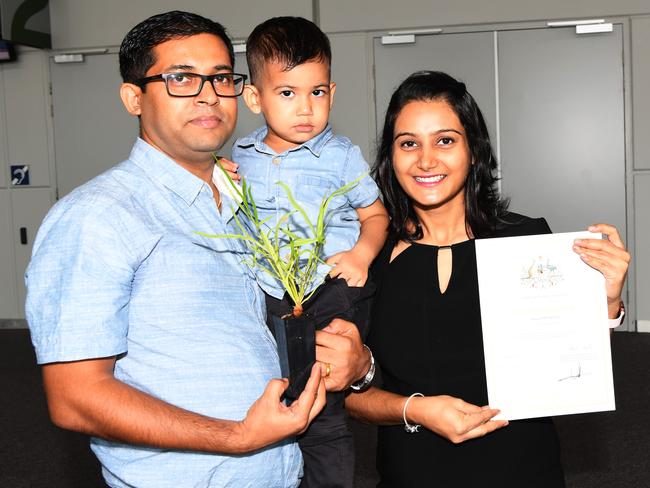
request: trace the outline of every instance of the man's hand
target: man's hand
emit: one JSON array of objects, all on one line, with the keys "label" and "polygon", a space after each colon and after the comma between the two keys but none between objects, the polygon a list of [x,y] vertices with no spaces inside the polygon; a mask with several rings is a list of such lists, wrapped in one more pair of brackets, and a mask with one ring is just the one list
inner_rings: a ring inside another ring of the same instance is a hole
[{"label": "man's hand", "polygon": [[245,419],[240,422],[237,433],[241,438],[241,453],[250,452],[275,443],[287,437],[302,433],[317,414],[322,410],[326,401],[325,386],[321,378],[320,366],[316,363],[312,368],[311,375],[302,393],[290,406],[286,406],[281,400],[281,396],[288,386],[288,379],[274,379],[270,381],[261,397],[256,400],[248,411]]},{"label": "man's hand", "polygon": [[[366,375],[370,367],[370,353],[363,345],[358,329],[353,323],[340,319],[334,319],[324,330],[316,331],[316,359],[320,363],[326,390],[331,391],[341,391],[347,389],[353,383]],[[328,363],[330,374],[326,376]]]},{"label": "man's hand", "polygon": [[43,376],[50,414],[54,423],[60,427],[124,443],[151,446],[166,449],[200,451],[227,454],[240,454],[258,449],[303,431],[325,404],[325,387],[320,377],[320,368],[315,366],[305,389],[299,398],[288,407],[279,399],[287,385],[287,380],[271,380],[262,395],[250,408],[245,419],[240,421],[218,419],[185,410],[153,397],[114,378],[115,357],[101,359],[48,364],[43,367]]},{"label": "man's hand", "polygon": [[486,407],[480,407],[468,403],[458,398],[442,395],[443,396],[419,397],[412,397],[408,404],[406,415],[409,423],[420,424],[456,444],[460,443],[472,438],[481,437],[497,429],[509,425],[507,420],[490,420],[500,411]]},{"label": "man's hand", "polygon": [[369,264],[363,257],[351,250],[349,251],[336,254],[327,259],[326,263],[333,266],[329,273],[330,277],[335,278],[341,278],[346,280],[349,287],[363,287],[367,281]]}]

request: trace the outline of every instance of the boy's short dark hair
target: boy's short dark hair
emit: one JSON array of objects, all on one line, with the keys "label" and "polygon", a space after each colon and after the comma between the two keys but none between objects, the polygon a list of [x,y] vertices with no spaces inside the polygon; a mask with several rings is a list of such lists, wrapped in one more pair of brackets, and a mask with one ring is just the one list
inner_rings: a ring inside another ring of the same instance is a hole
[{"label": "boy's short dark hair", "polygon": [[170,11],[147,18],[128,32],[121,44],[119,54],[120,72],[124,83],[132,83],[141,78],[145,77],[146,73],[156,60],[153,54],[153,48],[162,43],[174,39],[184,38],[206,33],[214,35],[223,41],[229,53],[231,65],[234,69],[234,53],[232,43],[228,36],[224,27],[220,24],[197,14],[180,11]]},{"label": "boy's short dark hair", "polygon": [[252,84],[258,80],[266,63],[273,62],[284,64],[286,71],[309,61],[319,61],[331,66],[331,49],[329,39],[314,23],[305,18],[285,16],[272,18],[258,25],[248,37],[246,45],[246,55]]}]

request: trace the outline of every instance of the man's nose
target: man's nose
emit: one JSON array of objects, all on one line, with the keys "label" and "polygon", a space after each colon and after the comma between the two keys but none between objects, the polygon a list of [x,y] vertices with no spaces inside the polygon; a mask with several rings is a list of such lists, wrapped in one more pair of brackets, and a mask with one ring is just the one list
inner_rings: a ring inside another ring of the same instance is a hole
[{"label": "man's nose", "polygon": [[201,103],[205,103],[210,105],[219,104],[220,98],[217,94],[213,83],[208,80],[206,80],[203,84],[200,91],[196,97],[196,102]]}]

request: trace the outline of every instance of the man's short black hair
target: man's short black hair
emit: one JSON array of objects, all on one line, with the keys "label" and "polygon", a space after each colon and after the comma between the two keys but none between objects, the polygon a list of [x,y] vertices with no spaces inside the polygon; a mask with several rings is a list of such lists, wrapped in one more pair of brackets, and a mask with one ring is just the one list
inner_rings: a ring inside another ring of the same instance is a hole
[{"label": "man's short black hair", "polygon": [[329,39],[314,23],[304,18],[284,16],[272,18],[258,25],[248,37],[246,46],[247,60],[252,84],[259,79],[266,63],[273,62],[283,64],[286,71],[309,61],[319,61],[331,66],[331,49]]},{"label": "man's short black hair", "polygon": [[119,54],[120,72],[124,83],[133,83],[137,80],[144,77],[149,69],[156,62],[153,52],[153,48],[162,43],[170,40],[189,37],[205,33],[214,35],[223,41],[229,53],[231,65],[234,69],[234,53],[232,43],[228,36],[224,27],[220,24],[197,14],[180,11],[171,11],[152,16],[141,22],[128,32],[121,44]]}]

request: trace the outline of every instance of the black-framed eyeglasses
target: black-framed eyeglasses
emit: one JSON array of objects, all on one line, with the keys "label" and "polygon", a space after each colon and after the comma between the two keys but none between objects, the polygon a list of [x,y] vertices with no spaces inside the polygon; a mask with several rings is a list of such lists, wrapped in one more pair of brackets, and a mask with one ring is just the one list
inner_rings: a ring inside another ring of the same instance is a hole
[{"label": "black-framed eyeglasses", "polygon": [[221,73],[209,75],[205,75],[189,72],[174,72],[172,73],[164,73],[142,78],[133,83],[141,87],[148,83],[156,81],[164,81],[169,95],[175,97],[193,97],[198,95],[202,91],[205,81],[210,81],[218,97],[239,97],[242,93],[247,75],[234,73]]}]

